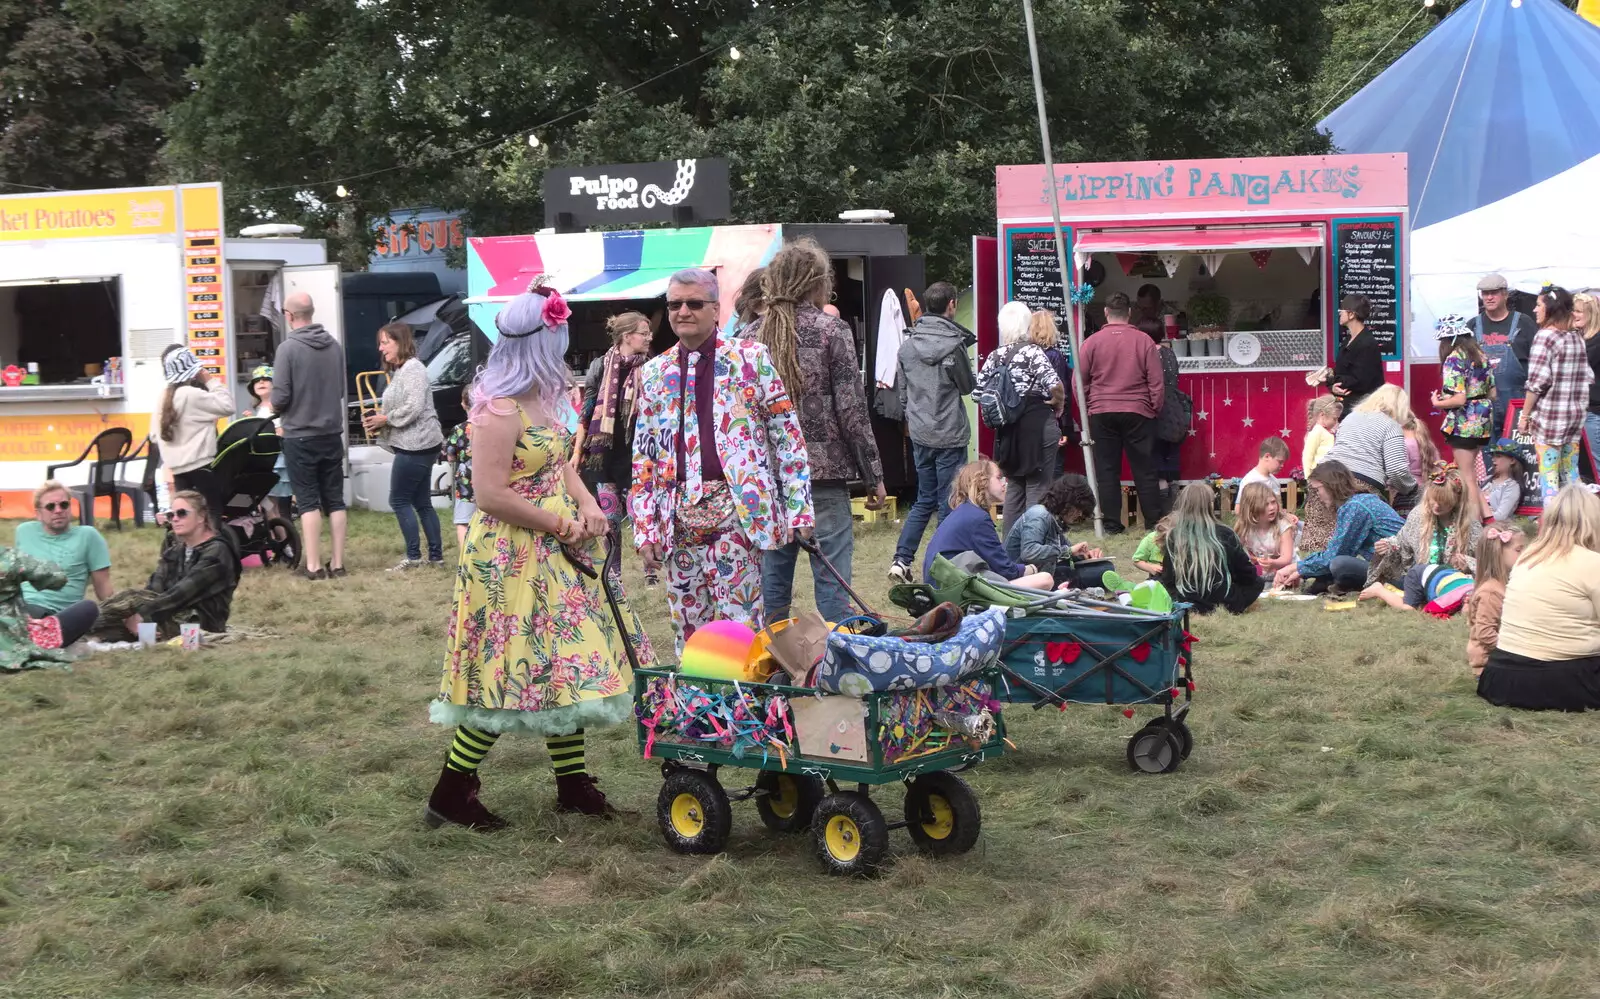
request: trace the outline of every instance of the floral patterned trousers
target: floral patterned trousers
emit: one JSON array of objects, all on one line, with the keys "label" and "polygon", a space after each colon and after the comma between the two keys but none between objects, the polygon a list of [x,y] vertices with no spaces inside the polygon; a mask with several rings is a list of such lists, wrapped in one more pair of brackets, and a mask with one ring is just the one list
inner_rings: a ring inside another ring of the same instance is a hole
[{"label": "floral patterned trousers", "polygon": [[1557,445],[1535,444],[1539,474],[1544,504],[1549,504],[1564,485],[1580,481],[1578,464],[1579,444],[1576,439],[1565,444]]},{"label": "floral patterned trousers", "polygon": [[715,620],[735,620],[758,632],[763,626],[761,553],[744,534],[732,505],[732,500],[725,488],[708,491],[700,503],[677,512],[674,547],[665,555],[667,601],[676,636],[677,653],[681,661],[685,642],[700,626]]}]

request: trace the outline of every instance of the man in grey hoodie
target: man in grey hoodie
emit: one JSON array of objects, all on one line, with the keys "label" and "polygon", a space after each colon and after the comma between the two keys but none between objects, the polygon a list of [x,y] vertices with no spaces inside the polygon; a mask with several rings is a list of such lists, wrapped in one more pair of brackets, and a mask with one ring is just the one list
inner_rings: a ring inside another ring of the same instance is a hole
[{"label": "man in grey hoodie", "polygon": [[[310,295],[300,292],[289,295],[283,311],[291,332],[276,352],[271,402],[277,415],[290,484],[300,510],[303,553],[302,575],[311,580],[345,576],[344,562],[347,522],[344,500],[344,432],[346,416],[346,362],[343,348],[320,324],[312,322],[314,310]],[[333,549],[328,567],[324,570],[320,553],[322,515],[329,517]]]},{"label": "man in grey hoodie", "polygon": [[888,577],[898,582],[913,582],[912,567],[926,527],[936,513],[940,523],[950,511],[948,500],[952,480],[966,460],[971,432],[964,399],[974,388],[974,377],[968,352],[969,332],[953,321],[957,306],[956,289],[949,282],[936,282],[922,296],[923,313],[909,331],[900,348],[897,388],[912,444],[918,483],[916,500],[905,520]]}]

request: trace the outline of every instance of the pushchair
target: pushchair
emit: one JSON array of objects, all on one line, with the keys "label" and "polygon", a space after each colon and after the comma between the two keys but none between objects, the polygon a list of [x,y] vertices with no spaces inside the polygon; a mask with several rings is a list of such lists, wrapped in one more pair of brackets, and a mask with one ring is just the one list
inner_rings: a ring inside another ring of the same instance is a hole
[{"label": "pushchair", "polygon": [[1140,610],[1074,590],[1047,593],[1003,584],[961,570],[940,556],[930,572],[934,582],[893,587],[889,599],[914,614],[947,600],[965,609],[994,606],[1008,608],[1000,668],[1003,680],[997,695],[1002,702],[1063,709],[1069,704],[1104,704],[1124,706],[1124,714],[1132,720],[1137,706],[1160,706],[1162,714],[1150,720],[1127,741],[1126,756],[1130,768],[1145,773],[1168,773],[1177,769],[1193,749],[1193,737],[1186,721],[1193,697],[1192,646],[1196,640],[1188,630],[1188,604],[1179,604],[1170,612]]},{"label": "pushchair", "polygon": [[217,456],[209,466],[222,502],[218,520],[232,531],[240,559],[255,555],[264,566],[297,567],[301,556],[301,539],[292,521],[281,517],[268,517],[262,510],[263,502],[280,480],[274,467],[283,447],[272,418],[247,417],[233,422],[219,434]]}]

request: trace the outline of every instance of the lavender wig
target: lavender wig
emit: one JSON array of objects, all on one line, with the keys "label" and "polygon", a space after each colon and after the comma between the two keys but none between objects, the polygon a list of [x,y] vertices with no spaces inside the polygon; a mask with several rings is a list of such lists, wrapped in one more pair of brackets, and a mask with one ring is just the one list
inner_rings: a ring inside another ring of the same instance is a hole
[{"label": "lavender wig", "polygon": [[569,375],[564,358],[569,342],[569,329],[565,321],[552,325],[546,323],[545,306],[549,299],[537,289],[531,289],[504,305],[494,321],[500,335],[471,386],[471,416],[476,419],[494,399],[519,397],[532,391],[540,404],[558,418],[566,417],[571,404],[567,394]]}]

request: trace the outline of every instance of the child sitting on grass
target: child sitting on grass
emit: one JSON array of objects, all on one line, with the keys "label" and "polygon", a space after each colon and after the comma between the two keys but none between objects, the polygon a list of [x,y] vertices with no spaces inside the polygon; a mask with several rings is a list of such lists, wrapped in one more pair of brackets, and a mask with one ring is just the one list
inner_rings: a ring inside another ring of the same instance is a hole
[{"label": "child sitting on grass", "polygon": [[1077,573],[1077,559],[1100,559],[1103,553],[1086,542],[1072,543],[1065,529],[1088,519],[1094,513],[1094,498],[1087,479],[1083,475],[1067,474],[1056,479],[1046,490],[1039,503],[1029,508],[1018,518],[1005,539],[1006,554],[1014,563],[1035,565],[1042,571],[1050,571],[1057,583],[1071,582],[1081,586],[1099,585],[1098,581],[1081,581]]},{"label": "child sitting on grass", "polygon": [[1155,529],[1147,534],[1140,542],[1132,556],[1135,567],[1147,573],[1152,578],[1160,576],[1164,559],[1164,547],[1167,535],[1171,527],[1171,519],[1170,515],[1157,522]]},{"label": "child sitting on grass", "polygon": [[1206,614],[1221,606],[1235,614],[1243,613],[1260,596],[1265,584],[1237,536],[1218,522],[1213,509],[1215,493],[1207,483],[1195,483],[1185,488],[1178,498],[1166,542],[1160,582],[1175,601],[1191,603],[1197,613]]},{"label": "child sitting on grass", "polygon": [[1278,494],[1259,481],[1241,487],[1234,525],[1235,532],[1262,576],[1270,577],[1280,568],[1295,561],[1295,517],[1282,511]]},{"label": "child sitting on grass", "polygon": [[996,529],[990,509],[1005,494],[1006,480],[998,465],[988,460],[979,460],[966,465],[959,470],[952,484],[949,500],[951,511],[939,525],[927,548],[923,574],[924,582],[933,583],[931,572],[935,559],[942,555],[949,561],[966,553],[972,553],[986,565],[988,571],[1017,586],[1046,590],[1054,589],[1055,583],[1051,572],[1038,570],[1035,566],[1018,564],[1009,557]]},{"label": "child sitting on grass", "polygon": [[1235,513],[1239,508],[1245,487],[1252,484],[1261,484],[1268,488],[1273,496],[1278,496],[1280,492],[1280,485],[1276,476],[1289,457],[1288,445],[1280,437],[1274,436],[1265,439],[1259,444],[1257,464],[1241,478],[1239,485],[1239,494],[1236,498]]},{"label": "child sitting on grass", "polygon": [[1526,539],[1522,531],[1510,524],[1492,523],[1484,528],[1478,544],[1475,589],[1466,606],[1469,634],[1467,646],[1467,659],[1475,677],[1481,675],[1491,652],[1497,647],[1500,622],[1506,586],[1511,570],[1521,553]]},{"label": "child sitting on grass", "polygon": [[1509,521],[1520,504],[1525,467],[1522,458],[1513,447],[1503,446],[1488,450],[1492,467],[1491,478],[1480,488],[1484,517],[1497,521]]}]

